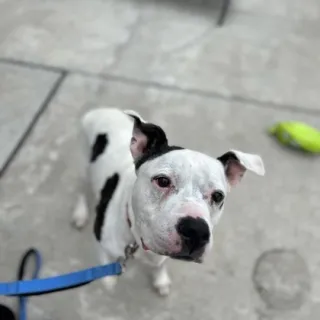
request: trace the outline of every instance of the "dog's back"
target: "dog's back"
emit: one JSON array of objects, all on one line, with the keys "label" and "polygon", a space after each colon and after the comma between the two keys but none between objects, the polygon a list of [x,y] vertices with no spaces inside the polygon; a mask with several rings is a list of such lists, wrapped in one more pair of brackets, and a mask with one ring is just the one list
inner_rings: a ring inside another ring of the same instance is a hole
[{"label": "dog's back", "polygon": [[128,169],[128,167],[133,167],[133,160],[130,151],[130,145],[134,123],[132,118],[122,111],[114,108],[100,108],[87,112],[82,119],[82,128],[85,135],[86,153],[88,164],[89,175],[91,184],[96,197],[99,197],[100,192],[107,178],[113,175],[115,172],[120,173]]}]

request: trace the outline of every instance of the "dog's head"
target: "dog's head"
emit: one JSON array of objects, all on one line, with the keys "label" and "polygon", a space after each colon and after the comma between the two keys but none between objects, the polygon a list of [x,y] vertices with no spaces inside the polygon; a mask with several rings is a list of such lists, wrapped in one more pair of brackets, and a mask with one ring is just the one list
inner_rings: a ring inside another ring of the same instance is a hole
[{"label": "dog's head", "polygon": [[264,175],[264,165],[260,156],[233,150],[227,152],[217,158],[213,158],[202,153],[174,146],[169,145],[164,131],[159,126],[146,122],[136,113],[132,111],[126,111],[134,120],[134,126],[130,149],[135,163],[137,177],[132,192],[132,207],[134,215],[134,228],[141,241],[141,245],[145,250],[179,259],[200,262],[211,247],[213,242],[213,228],[218,221],[223,211],[228,191],[240,182],[246,171],[249,170],[259,175]]}]

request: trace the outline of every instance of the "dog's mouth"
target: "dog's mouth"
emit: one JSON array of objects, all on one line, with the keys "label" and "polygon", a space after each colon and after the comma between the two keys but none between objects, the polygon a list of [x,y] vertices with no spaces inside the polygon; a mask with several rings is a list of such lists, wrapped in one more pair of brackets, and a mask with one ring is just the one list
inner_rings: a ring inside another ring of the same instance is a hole
[{"label": "dog's mouth", "polygon": [[[202,257],[194,257],[187,255],[181,255],[171,254],[167,252],[163,253],[157,253],[157,254],[170,257],[171,258],[175,260],[185,261],[188,262],[203,263],[203,261]],[[141,245],[144,251],[151,251],[153,252],[145,243],[142,237],[140,238],[141,244]]]},{"label": "dog's mouth", "polygon": [[200,263],[198,264],[203,263],[203,259],[201,258],[196,258],[189,256],[181,256],[173,255],[169,255],[171,259],[177,260],[191,262]]},{"label": "dog's mouth", "polygon": [[142,237],[140,238],[141,244],[141,246],[144,251],[147,251],[152,252],[158,255],[167,256],[168,256],[169,258],[170,254],[166,252],[162,252],[152,249],[148,246],[145,243]]},{"label": "dog's mouth", "polygon": [[142,237],[141,239],[140,237],[141,243],[143,250],[147,251],[151,251],[151,250],[145,243]]}]

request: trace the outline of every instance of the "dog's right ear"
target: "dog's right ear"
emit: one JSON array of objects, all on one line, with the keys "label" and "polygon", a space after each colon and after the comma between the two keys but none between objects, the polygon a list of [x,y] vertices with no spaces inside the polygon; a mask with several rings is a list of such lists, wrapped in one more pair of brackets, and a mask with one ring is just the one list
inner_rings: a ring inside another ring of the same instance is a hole
[{"label": "dog's right ear", "polygon": [[132,155],[135,162],[140,159],[144,156],[151,153],[155,153],[159,150],[168,146],[168,141],[164,130],[160,127],[154,124],[146,122],[137,112],[131,110],[127,110],[124,112],[134,119],[134,124],[132,136],[131,140],[130,149]]}]

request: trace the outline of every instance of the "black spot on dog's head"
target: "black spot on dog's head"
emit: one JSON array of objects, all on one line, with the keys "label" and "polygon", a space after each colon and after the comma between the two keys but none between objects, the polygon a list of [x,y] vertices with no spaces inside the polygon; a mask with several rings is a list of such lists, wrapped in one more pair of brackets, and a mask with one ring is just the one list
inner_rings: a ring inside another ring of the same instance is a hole
[{"label": "black spot on dog's head", "polygon": [[[135,121],[133,133],[133,137],[136,142],[135,150],[133,151],[131,150],[134,157],[136,170],[138,170],[141,165],[147,161],[155,158],[171,151],[176,150],[183,149],[182,147],[174,146],[169,146],[168,143],[167,137],[163,129],[159,126],[152,123],[146,123],[142,122],[139,118],[133,115],[130,115]],[[137,150],[142,150],[139,152],[135,151]],[[142,136],[145,139],[141,139]]]},{"label": "black spot on dog's head", "polygon": [[105,218],[105,214],[109,203],[113,196],[119,182],[120,177],[118,173],[115,173],[115,174],[107,179],[101,191],[100,192],[100,199],[98,204],[96,207],[96,217],[94,225],[94,233],[97,240],[100,241],[101,239],[101,233]]},{"label": "black spot on dog's head", "polygon": [[239,160],[233,152],[229,151],[225,153],[224,154],[217,158],[223,165],[223,166],[227,166],[227,164],[231,161],[239,161]]},{"label": "black spot on dog's head", "polygon": [[104,152],[108,144],[108,138],[106,133],[101,133],[99,134],[98,134],[94,143],[92,147],[90,162],[95,162],[100,155]]},{"label": "black spot on dog's head", "polygon": [[131,115],[130,115],[134,120],[134,130],[137,130],[143,134],[147,139],[147,143],[144,148],[145,150],[156,149],[160,148],[161,146],[168,145],[168,141],[165,133],[163,129],[159,126],[152,123],[145,123],[140,120],[137,116]]},{"label": "black spot on dog's head", "polygon": [[136,170],[138,170],[141,165],[148,161],[152,160],[165,154],[172,151],[178,150],[182,150],[185,148],[177,146],[172,146],[164,145],[166,146],[162,146],[158,149],[152,149],[143,154],[141,158],[138,159],[135,163]]}]

